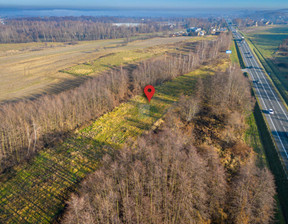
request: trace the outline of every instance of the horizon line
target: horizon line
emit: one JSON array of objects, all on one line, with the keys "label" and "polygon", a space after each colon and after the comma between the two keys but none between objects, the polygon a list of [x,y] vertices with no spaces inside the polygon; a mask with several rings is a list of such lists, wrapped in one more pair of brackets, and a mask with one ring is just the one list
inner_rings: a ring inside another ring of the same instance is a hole
[{"label": "horizon line", "polygon": [[167,7],[114,7],[106,6],[108,7],[103,6],[99,7],[96,6],[92,7],[70,6],[72,7],[62,6],[28,6],[20,5],[16,6],[10,5],[0,5],[0,9],[17,9],[22,10],[20,9],[29,10],[48,10],[46,9],[54,10],[58,10],[56,9],[63,10],[87,10],[91,11],[102,10],[171,10],[175,11],[179,10],[186,11],[198,9],[207,10],[211,10],[215,9],[222,10],[220,9],[227,10],[227,9],[234,10],[288,10],[287,6],[282,8],[277,7],[273,8],[269,7],[191,7],[187,8],[187,7],[183,8]]}]

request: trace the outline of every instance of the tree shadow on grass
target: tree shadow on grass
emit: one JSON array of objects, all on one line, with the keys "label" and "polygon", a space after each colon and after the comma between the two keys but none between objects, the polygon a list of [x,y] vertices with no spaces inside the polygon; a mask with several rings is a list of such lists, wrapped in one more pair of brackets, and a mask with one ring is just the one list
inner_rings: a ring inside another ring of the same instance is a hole
[{"label": "tree shadow on grass", "polygon": [[129,126],[133,126],[138,128],[142,130],[148,130],[150,129],[152,124],[145,122],[141,121],[141,119],[126,118],[125,120],[127,121]]},{"label": "tree shadow on grass", "polygon": [[[159,93],[164,94],[168,96],[174,97],[178,97],[182,94],[190,94],[194,92],[194,88],[197,80],[197,77],[185,76],[186,75],[179,77],[177,81],[170,82],[166,83],[166,86],[168,87],[162,88],[158,88],[160,89],[156,91]],[[160,100],[162,100],[161,98]]]},{"label": "tree shadow on grass", "polygon": [[[90,138],[84,137],[79,138],[76,136],[68,139],[60,145],[54,146],[57,148],[48,150],[37,155],[31,160],[13,169],[8,173],[3,174],[6,176],[5,181],[0,184],[0,187],[7,190],[1,192],[0,200],[6,202],[1,204],[1,213],[6,215],[0,217],[0,222],[4,223],[12,218],[17,222],[21,222],[28,219],[23,212],[16,214],[10,207],[22,209],[29,207],[29,214],[39,214],[39,220],[35,217],[31,218],[35,221],[39,222],[43,221],[42,216],[47,221],[52,221],[57,219],[62,213],[65,207],[65,202],[69,197],[71,192],[74,192],[83,178],[97,169],[101,160],[105,154],[110,154],[112,157],[119,145],[113,145]],[[17,202],[21,201],[21,205]]]}]

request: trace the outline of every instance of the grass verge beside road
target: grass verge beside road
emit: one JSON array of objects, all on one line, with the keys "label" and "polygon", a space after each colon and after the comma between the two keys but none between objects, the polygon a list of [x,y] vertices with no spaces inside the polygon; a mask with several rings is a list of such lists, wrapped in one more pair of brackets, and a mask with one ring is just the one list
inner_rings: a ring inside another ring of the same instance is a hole
[{"label": "grass verge beside road", "polygon": [[254,114],[261,138],[262,143],[264,148],[269,167],[272,172],[274,176],[276,185],[279,202],[283,216],[283,218],[280,212],[276,213],[276,219],[281,223],[285,223],[284,219],[288,222],[288,180],[278,154],[268,127],[267,126],[265,121],[261,110],[257,102],[254,110]]},{"label": "grass verge beside road", "polygon": [[[270,156],[266,153],[265,149],[265,145],[263,145],[267,143],[262,141],[262,137],[260,129],[257,125],[256,118],[256,109],[253,110],[255,111],[249,115],[251,116],[248,116],[247,121],[246,121],[249,126],[245,134],[245,142],[252,147],[257,157],[257,165],[260,167],[269,167],[269,162],[267,156]],[[282,224],[286,224],[285,219],[282,210],[279,198],[279,193],[275,198],[277,205],[274,218],[276,223]],[[257,114],[258,117],[260,115],[258,114]]]},{"label": "grass verge beside road", "polygon": [[247,68],[246,67],[243,59],[239,48],[236,42],[236,40],[234,40],[234,44],[236,49],[239,61],[240,67],[243,69]]},{"label": "grass verge beside road", "polygon": [[230,49],[232,52],[230,59],[231,59],[232,64],[240,64],[239,58],[238,55],[238,51],[236,49],[236,45],[235,41],[232,41],[231,44]]}]

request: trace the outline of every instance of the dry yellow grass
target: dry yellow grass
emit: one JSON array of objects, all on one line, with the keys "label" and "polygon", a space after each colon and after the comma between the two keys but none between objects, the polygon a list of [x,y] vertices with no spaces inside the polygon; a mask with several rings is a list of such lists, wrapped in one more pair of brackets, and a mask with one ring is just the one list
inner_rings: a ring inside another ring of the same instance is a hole
[{"label": "dry yellow grass", "polygon": [[[38,94],[47,93],[52,93],[56,88],[61,89],[58,83],[69,82],[73,87],[73,80],[77,81],[77,77],[70,74],[59,72],[60,70],[74,66],[100,57],[109,53],[141,49],[163,45],[171,44],[189,39],[192,37],[159,38],[161,37],[145,40],[140,40],[130,43],[126,46],[121,46],[123,43],[123,39],[90,41],[80,42],[74,45],[69,45],[61,43],[49,43],[46,45],[42,43],[12,44],[0,44],[0,81],[0,102],[26,97],[31,97]],[[62,88],[68,88],[68,85],[63,85]]]}]

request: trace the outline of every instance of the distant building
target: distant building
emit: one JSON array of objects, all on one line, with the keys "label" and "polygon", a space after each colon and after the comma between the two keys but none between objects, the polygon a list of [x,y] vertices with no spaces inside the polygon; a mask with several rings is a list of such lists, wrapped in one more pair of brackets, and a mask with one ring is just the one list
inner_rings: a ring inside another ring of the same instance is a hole
[{"label": "distant building", "polygon": [[212,27],[211,27],[210,31],[211,29],[210,33],[213,35],[215,35],[216,31],[216,28]]},{"label": "distant building", "polygon": [[200,31],[198,34],[198,36],[204,36],[205,35],[205,31]]},{"label": "distant building", "polygon": [[159,22],[160,25],[170,27],[168,28],[172,28],[176,27],[176,24],[175,23],[167,22]]},{"label": "distant building", "polygon": [[172,33],[174,34],[170,34],[170,37],[184,36],[188,36],[188,33],[185,31],[179,31],[177,32]]},{"label": "distant building", "polygon": [[186,30],[188,35],[192,36],[196,36],[200,34],[198,33],[201,32],[202,28],[196,27],[191,27]]},{"label": "distant building", "polygon": [[211,27],[210,31],[211,29],[211,34],[214,35],[218,35],[223,32],[226,32],[227,30],[227,28],[225,28],[217,27],[219,28],[215,27],[217,28]]},{"label": "distant building", "polygon": [[131,27],[135,27],[140,25],[140,23],[114,23],[111,25],[119,27],[122,26]]},{"label": "distant building", "polygon": [[193,32],[197,32],[197,33],[201,31],[203,29],[201,28],[195,27],[191,27],[186,30],[188,32],[186,33]]}]

